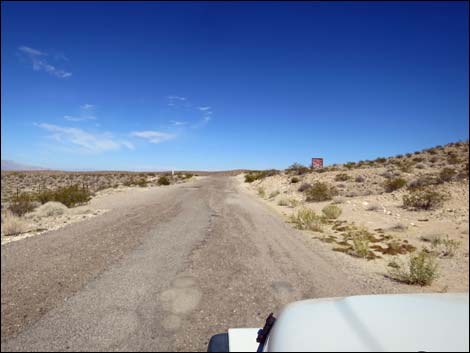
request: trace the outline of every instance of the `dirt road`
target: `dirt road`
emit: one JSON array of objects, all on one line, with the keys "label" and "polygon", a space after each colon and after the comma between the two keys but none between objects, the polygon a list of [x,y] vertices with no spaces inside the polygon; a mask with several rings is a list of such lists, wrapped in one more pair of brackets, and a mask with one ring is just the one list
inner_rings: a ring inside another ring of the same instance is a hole
[{"label": "dirt road", "polygon": [[388,292],[387,282],[344,267],[303,234],[294,229],[260,201],[244,192],[234,177],[204,177],[192,182],[138,193],[135,197],[124,194],[111,195],[106,201],[113,208],[104,215],[68,226],[62,229],[4,245],[1,249],[1,315],[2,351],[65,351],[93,351],[114,350],[119,351],[206,350],[210,336],[233,327],[260,327],[271,310],[277,312],[285,303],[305,298]]}]

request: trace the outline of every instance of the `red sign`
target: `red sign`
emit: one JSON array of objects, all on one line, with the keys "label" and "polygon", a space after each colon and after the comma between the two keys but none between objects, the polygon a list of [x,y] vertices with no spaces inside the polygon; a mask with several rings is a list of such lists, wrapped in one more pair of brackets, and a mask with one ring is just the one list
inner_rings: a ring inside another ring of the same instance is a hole
[{"label": "red sign", "polygon": [[322,168],[323,166],[323,158],[312,158],[312,168]]}]

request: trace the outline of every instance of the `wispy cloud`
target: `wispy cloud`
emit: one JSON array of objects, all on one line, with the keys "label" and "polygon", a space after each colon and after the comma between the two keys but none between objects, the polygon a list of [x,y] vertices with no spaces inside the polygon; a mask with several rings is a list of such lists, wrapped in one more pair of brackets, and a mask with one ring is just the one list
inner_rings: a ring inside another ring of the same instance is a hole
[{"label": "wispy cloud", "polygon": [[204,112],[212,110],[211,109],[211,107],[209,106],[200,106],[202,107],[198,107],[197,109]]},{"label": "wispy cloud", "polygon": [[64,119],[69,121],[76,122],[91,120],[96,120],[96,118],[93,114],[94,109],[96,105],[90,104],[84,104],[80,106],[80,110],[81,110],[80,116],[76,116],[66,115],[65,114]]},{"label": "wispy cloud", "polygon": [[180,104],[184,104],[186,105],[188,104],[187,99],[188,98],[174,95],[169,95],[171,96],[167,96],[168,102],[168,106],[176,106]]},{"label": "wispy cloud", "polygon": [[32,64],[33,70],[38,71],[44,71],[56,77],[61,78],[69,78],[73,74],[66,71],[55,67],[47,62],[44,57],[46,57],[48,54],[36,49],[29,47],[25,46],[21,46],[17,49],[22,53],[25,54],[30,60]]},{"label": "wispy cloud", "polygon": [[175,134],[161,132],[157,131],[152,131],[148,130],[146,131],[136,131],[131,133],[131,136],[142,138],[147,140],[148,142],[156,144],[176,138]]},{"label": "wispy cloud", "polygon": [[179,121],[171,120],[170,123],[175,126],[179,126],[186,125],[189,123],[185,121]]},{"label": "wispy cloud", "polygon": [[97,118],[94,116],[79,116],[81,117],[65,115],[64,118],[66,120],[74,122],[77,122],[89,120],[94,120]]},{"label": "wispy cloud", "polygon": [[41,123],[36,125],[45,130],[53,132],[54,134],[49,136],[57,141],[68,144],[79,146],[82,151],[97,153],[108,151],[118,150],[123,147],[133,150],[134,146],[131,142],[123,140],[116,140],[110,133],[94,134],[77,128],[63,127],[46,123]]}]

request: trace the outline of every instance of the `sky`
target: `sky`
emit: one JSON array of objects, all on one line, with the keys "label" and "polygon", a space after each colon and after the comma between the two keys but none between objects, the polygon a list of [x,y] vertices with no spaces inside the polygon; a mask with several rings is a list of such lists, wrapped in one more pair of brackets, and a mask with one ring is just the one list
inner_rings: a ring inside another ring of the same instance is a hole
[{"label": "sky", "polygon": [[390,156],[468,139],[469,119],[469,12],[468,2],[239,2],[3,2],[1,8],[1,158],[55,169],[124,170],[208,170],[285,168],[295,162],[309,165],[311,157],[323,157],[326,165]]}]

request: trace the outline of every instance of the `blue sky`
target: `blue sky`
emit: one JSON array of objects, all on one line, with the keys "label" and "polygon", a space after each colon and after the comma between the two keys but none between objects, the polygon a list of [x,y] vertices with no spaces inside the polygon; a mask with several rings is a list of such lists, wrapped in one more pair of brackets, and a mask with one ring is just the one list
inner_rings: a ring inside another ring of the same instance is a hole
[{"label": "blue sky", "polygon": [[52,168],[152,170],[173,169],[207,170],[284,168],[294,162],[308,164],[311,157],[324,157],[326,165],[404,153],[468,138],[469,92],[468,2],[375,3],[339,2],[206,3],[202,2],[165,3],[161,2],[49,2],[2,2],[1,158]]}]

